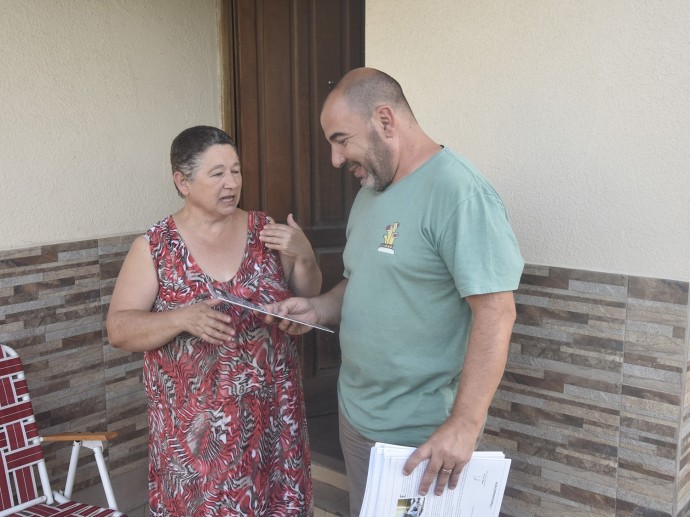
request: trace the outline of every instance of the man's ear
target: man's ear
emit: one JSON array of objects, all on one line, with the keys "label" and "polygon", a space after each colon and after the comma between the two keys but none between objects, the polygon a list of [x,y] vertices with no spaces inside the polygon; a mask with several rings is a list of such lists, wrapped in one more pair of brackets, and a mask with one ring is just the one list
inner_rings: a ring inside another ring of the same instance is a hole
[{"label": "man's ear", "polygon": [[173,175],[173,179],[176,186],[179,192],[185,197],[189,194],[189,179],[185,175],[178,171],[175,171]]},{"label": "man's ear", "polygon": [[382,105],[375,109],[375,119],[378,125],[382,128],[383,132],[386,137],[392,137],[395,127],[395,117],[393,111],[390,106],[386,105]]}]

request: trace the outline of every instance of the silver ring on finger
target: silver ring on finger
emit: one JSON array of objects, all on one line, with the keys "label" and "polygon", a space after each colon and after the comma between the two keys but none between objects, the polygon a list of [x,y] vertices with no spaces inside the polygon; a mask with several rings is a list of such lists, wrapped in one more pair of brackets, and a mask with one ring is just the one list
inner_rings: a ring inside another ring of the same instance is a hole
[{"label": "silver ring on finger", "polygon": [[450,474],[452,473],[453,469],[447,469],[442,467],[441,470],[443,473],[451,475]]}]

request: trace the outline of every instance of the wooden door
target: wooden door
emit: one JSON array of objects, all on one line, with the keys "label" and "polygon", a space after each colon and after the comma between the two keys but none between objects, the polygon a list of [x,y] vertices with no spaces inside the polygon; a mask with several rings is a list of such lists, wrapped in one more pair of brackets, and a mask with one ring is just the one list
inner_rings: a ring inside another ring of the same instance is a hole
[{"label": "wooden door", "polygon": [[[224,0],[221,5],[221,31],[223,63],[223,109],[224,127],[237,139],[243,171],[242,208],[263,210],[282,223],[291,212],[311,241],[324,277],[324,290],[328,290],[342,279],[342,253],[345,242],[344,232],[350,207],[359,186],[355,179],[332,167],[329,146],[319,124],[320,109],[329,90],[348,70],[364,65],[364,0]],[[336,383],[341,356],[337,335],[313,331],[299,338],[308,417],[337,412]]]}]

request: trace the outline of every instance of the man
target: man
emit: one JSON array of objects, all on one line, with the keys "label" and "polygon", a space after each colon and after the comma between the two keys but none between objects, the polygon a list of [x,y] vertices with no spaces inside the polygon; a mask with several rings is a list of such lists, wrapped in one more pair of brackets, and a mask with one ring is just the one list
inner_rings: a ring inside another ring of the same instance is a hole
[{"label": "man", "polygon": [[[398,83],[384,72],[364,67],[346,74],[330,93],[322,108],[321,125],[331,145],[333,165],[360,178],[362,187],[353,204],[347,227],[347,243],[344,254],[344,280],[330,291],[315,298],[291,298],[271,307],[276,311],[314,323],[339,324],[342,359],[339,381],[340,438],[347,470],[352,515],[359,515],[365,487],[370,447],[377,441],[418,447],[404,466],[407,475],[423,460],[429,460],[418,491],[424,496],[434,482],[437,495],[447,487],[455,488],[483,430],[488,408],[504,371],[515,314],[513,291],[517,288],[524,264],[502,202],[496,192],[470,163],[434,141],[420,128]],[[305,333],[309,328],[283,319],[279,325],[293,333]]]}]

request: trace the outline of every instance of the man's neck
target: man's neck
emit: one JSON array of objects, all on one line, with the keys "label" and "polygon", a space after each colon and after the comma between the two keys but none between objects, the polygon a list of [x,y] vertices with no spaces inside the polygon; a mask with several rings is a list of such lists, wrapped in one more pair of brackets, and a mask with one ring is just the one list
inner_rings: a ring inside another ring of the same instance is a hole
[{"label": "man's neck", "polygon": [[410,140],[409,144],[404,144],[401,148],[401,157],[396,178],[396,182],[407,176],[416,170],[440,151],[443,148],[422,132],[421,134]]}]

